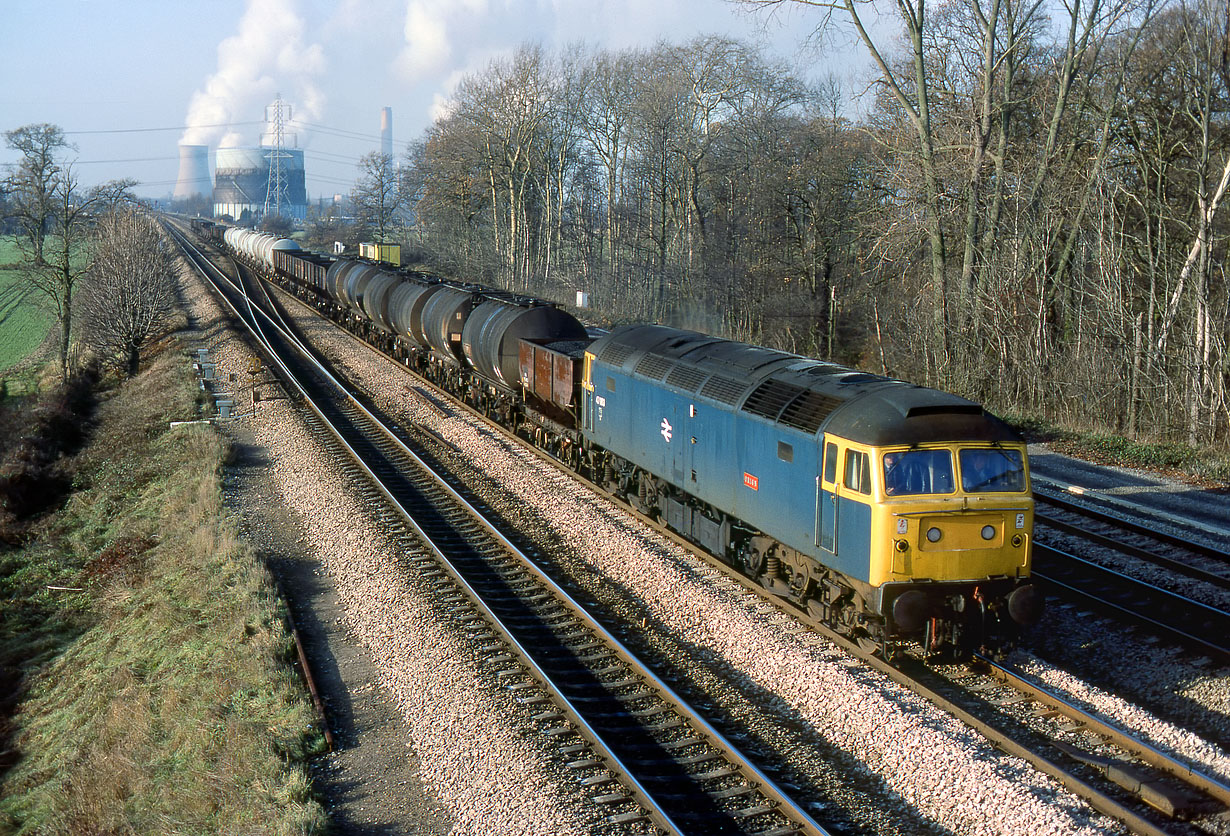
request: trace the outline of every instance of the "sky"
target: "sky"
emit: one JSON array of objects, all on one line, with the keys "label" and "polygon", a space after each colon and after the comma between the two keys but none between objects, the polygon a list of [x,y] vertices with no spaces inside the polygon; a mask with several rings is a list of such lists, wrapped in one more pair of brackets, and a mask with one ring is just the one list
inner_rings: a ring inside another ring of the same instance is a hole
[{"label": "sky", "polygon": [[[712,34],[735,37],[761,46],[769,58],[785,62],[800,76],[814,81],[832,73],[851,91],[864,85],[866,60],[849,39],[831,40],[821,50],[807,43],[820,13],[792,3],[772,14],[722,0],[152,0],[3,0],[0,28],[0,131],[45,121],[61,126],[77,149],[69,154],[85,186],[125,176],[140,180],[139,195],[167,197],[175,186],[180,141],[211,146],[226,145],[257,145],[267,107],[280,94],[298,120],[287,143],[304,149],[309,198],[348,192],[357,176],[357,159],[378,148],[381,108],[392,107],[395,156],[424,132],[461,78],[531,42],[554,54],[576,42],[615,50]],[[15,152],[0,146],[0,165],[15,162]]]}]

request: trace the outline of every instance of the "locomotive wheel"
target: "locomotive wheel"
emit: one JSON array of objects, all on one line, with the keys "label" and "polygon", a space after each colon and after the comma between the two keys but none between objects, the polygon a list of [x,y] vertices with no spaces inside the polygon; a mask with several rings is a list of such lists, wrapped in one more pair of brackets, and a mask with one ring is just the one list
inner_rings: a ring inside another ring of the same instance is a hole
[{"label": "locomotive wheel", "polygon": [[788,573],[787,581],[790,594],[800,601],[807,599],[814,584],[811,562],[800,555],[787,553],[787,559],[783,561],[783,567]]}]

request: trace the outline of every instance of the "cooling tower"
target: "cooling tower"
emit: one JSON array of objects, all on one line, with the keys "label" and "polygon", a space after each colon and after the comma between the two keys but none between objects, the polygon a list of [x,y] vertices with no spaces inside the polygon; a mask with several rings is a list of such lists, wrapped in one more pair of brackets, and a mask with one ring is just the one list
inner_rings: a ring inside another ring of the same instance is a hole
[{"label": "cooling tower", "polygon": [[[243,148],[218,148],[216,156],[216,181],[213,191],[214,217],[228,216],[236,220],[246,217],[255,219],[263,216],[269,184],[271,156],[276,152],[269,147]],[[303,149],[282,149],[283,174],[287,183],[287,193],[290,203],[282,208],[284,215],[301,221],[306,215],[307,205]]]},{"label": "cooling tower", "polygon": [[392,138],[392,115],[390,107],[386,107],[381,110],[381,132],[380,130],[381,144],[380,149],[381,153],[391,158],[393,153]]},{"label": "cooling tower", "polygon": [[211,193],[211,186],[208,158],[208,146],[180,144],[179,149],[179,172],[172,199],[180,200]]}]

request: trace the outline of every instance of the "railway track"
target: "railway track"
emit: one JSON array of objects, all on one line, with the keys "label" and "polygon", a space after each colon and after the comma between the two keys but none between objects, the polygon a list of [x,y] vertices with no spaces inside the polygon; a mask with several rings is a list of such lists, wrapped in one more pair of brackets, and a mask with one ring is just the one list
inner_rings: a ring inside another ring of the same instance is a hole
[{"label": "railway track", "polygon": [[554,742],[567,769],[607,813],[610,825],[677,833],[740,833],[776,836],[829,832],[737,748],[537,566],[532,557],[509,540],[487,516],[417,455],[401,432],[392,430],[348,393],[319,363],[288,356],[310,354],[289,328],[267,320],[251,307],[252,292],[239,295],[218,281],[215,285],[276,361],[288,385],[297,390],[316,417],[314,431],[368,488],[368,501],[378,508],[386,526],[399,531],[414,554],[407,558],[407,570],[432,577],[451,616],[482,648],[490,674],[529,712],[540,733]]},{"label": "railway track", "polygon": [[1036,501],[1051,510],[1035,512],[1035,521],[1049,528],[1125,554],[1219,589],[1230,589],[1230,552],[1131,520],[1121,515],[1108,513],[1051,493],[1034,492]]},{"label": "railway track", "polygon": [[[1210,656],[1221,664],[1230,661],[1230,613],[1039,541],[1035,536],[1033,575],[1049,595],[1137,624],[1172,642]],[[1037,512],[1035,521],[1046,528],[1141,561],[1218,589],[1230,589],[1230,554],[1225,551],[1047,493],[1035,493],[1036,499],[1050,510]]]},{"label": "railway track", "polygon": [[[1186,825],[1167,825],[1167,818],[1207,815],[1230,805],[1230,788],[1216,778],[1207,776],[1073,705],[1010,670],[984,659],[985,670],[946,684],[920,665],[893,666],[867,653],[812,621],[810,625],[867,663],[971,725],[999,747],[1025,758],[1088,801],[1097,809],[1126,823],[1134,832],[1148,834],[1182,833]],[[414,388],[438,409],[447,396],[435,391],[430,384],[420,381]],[[649,519],[641,518],[665,535],[696,552],[695,547]],[[1026,726],[1057,718],[1053,735]],[[763,593],[763,589],[748,578],[736,577],[743,585]],[[479,414],[448,399],[449,407],[464,409],[472,416],[485,421]],[[555,460],[527,443],[523,446],[550,461]],[[723,563],[702,553],[701,557],[725,569]],[[806,622],[805,614],[793,613]]]},{"label": "railway track", "polygon": [[1208,655],[1223,664],[1230,660],[1230,613],[1201,603],[1060,550],[1034,543],[1033,576],[1049,596],[1072,600],[1082,606],[1108,613],[1143,627],[1168,640]]}]

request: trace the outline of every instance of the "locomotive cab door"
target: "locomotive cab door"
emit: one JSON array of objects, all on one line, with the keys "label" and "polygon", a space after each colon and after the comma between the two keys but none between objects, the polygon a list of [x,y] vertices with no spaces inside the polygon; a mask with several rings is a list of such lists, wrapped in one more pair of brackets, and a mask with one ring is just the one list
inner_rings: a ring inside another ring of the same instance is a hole
[{"label": "locomotive cab door", "polygon": [[672,443],[673,448],[671,460],[673,484],[689,492],[695,492],[696,480],[694,465],[694,446],[697,442],[693,422],[696,412],[696,407],[694,403],[675,402],[672,409],[673,433],[679,444]]},{"label": "locomotive cab door", "polygon": [[823,445],[823,460],[821,474],[816,476],[816,545],[825,551],[835,555],[837,546],[837,490],[836,486],[838,455],[838,448],[836,444],[826,440]]},{"label": "locomotive cab door", "polygon": [[596,401],[595,389],[592,379],[592,367],[595,355],[585,351],[583,362],[583,369],[581,382],[582,398],[582,404],[583,430],[592,433],[595,429],[595,415]]}]

